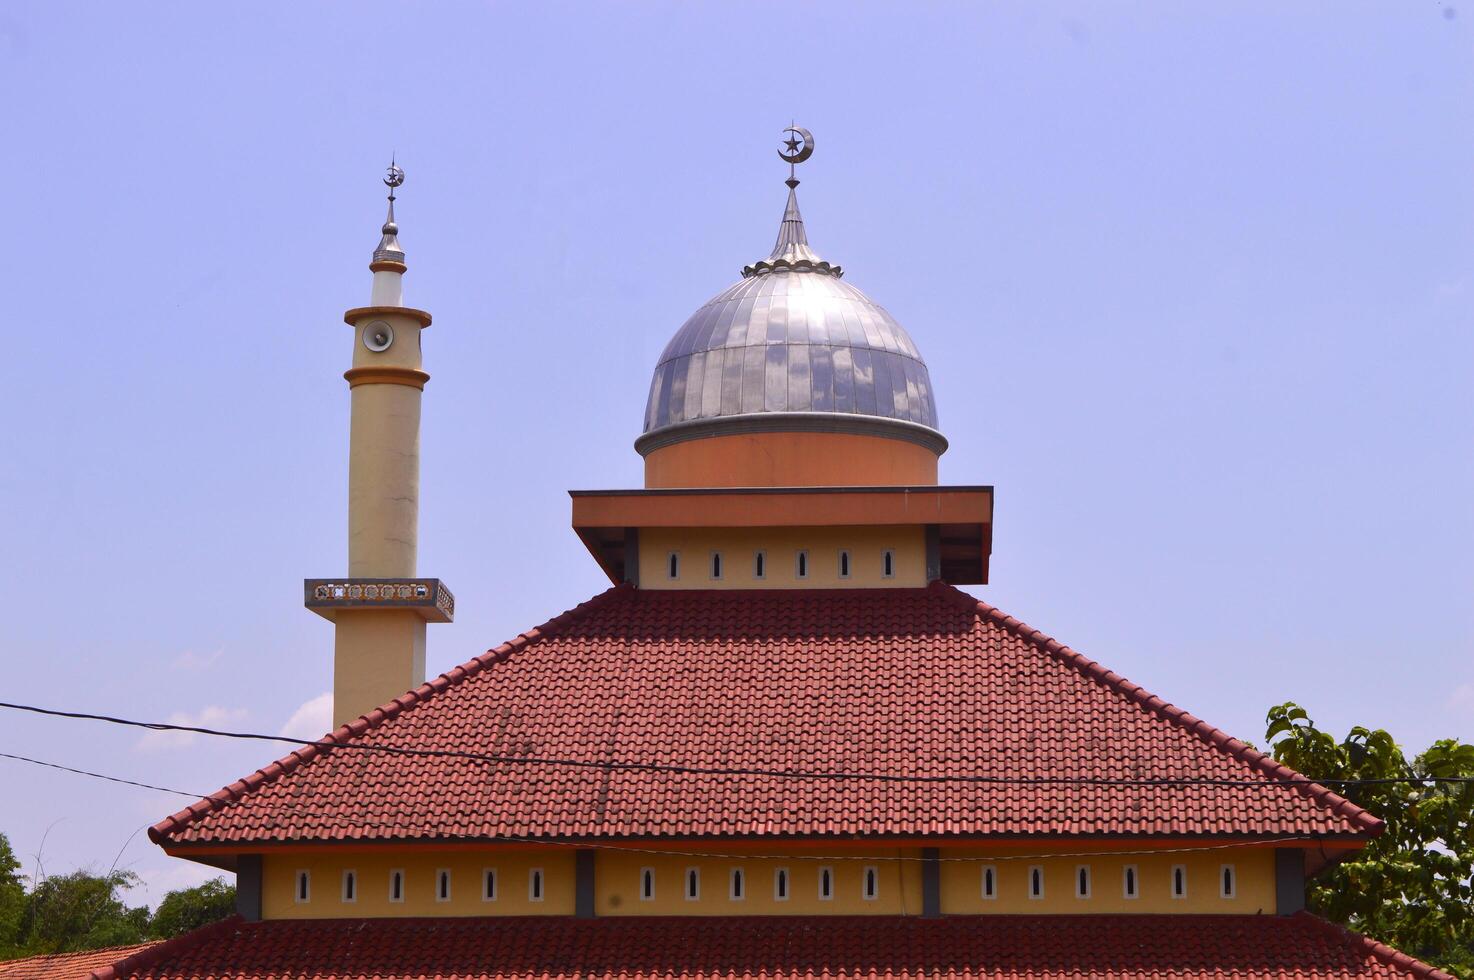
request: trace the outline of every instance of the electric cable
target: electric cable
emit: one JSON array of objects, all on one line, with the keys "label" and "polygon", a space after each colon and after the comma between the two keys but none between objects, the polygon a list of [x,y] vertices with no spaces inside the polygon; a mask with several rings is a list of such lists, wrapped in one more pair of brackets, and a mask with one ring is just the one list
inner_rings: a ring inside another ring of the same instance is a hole
[{"label": "electric cable", "polygon": [[[994,863],[1008,861],[1134,856],[1207,852],[1243,848],[1269,847],[1317,841],[1316,837],[1303,835],[1174,847],[1015,854],[992,854],[975,856],[926,858],[908,855],[871,855],[723,852],[713,852],[591,842],[583,840],[538,838],[498,834],[477,842],[522,844],[561,848],[591,849],[623,853],[718,860],[744,860],[910,862]],[[201,799],[206,795],[144,783],[0,751],[0,757],[129,786]],[[273,810],[286,810],[321,817],[320,813],[286,803],[273,803]],[[396,829],[398,825],[361,817],[354,818],[361,826]],[[423,810],[402,814],[411,819],[424,818]],[[831,842],[816,838],[808,843],[818,847]],[[219,804],[225,808],[240,801],[230,801]]]},{"label": "electric cable", "polygon": [[0,702],[1,708],[73,720],[86,720],[157,731],[177,731],[224,738],[275,742],[334,751],[355,751],[418,757],[449,758],[500,765],[535,765],[601,771],[652,772],[671,775],[740,776],[802,780],[860,781],[890,783],[957,783],[990,785],[1114,787],[1245,787],[1285,786],[1460,785],[1474,784],[1474,776],[1431,776],[1312,779],[1308,777],[1243,779],[1214,777],[1008,776],[959,773],[930,774],[885,773],[786,768],[704,766],[666,763],[494,754],[466,750],[419,748],[321,740],[303,740],[280,735],[233,731],[162,722],[148,722],[83,712],[68,711],[18,703]]}]

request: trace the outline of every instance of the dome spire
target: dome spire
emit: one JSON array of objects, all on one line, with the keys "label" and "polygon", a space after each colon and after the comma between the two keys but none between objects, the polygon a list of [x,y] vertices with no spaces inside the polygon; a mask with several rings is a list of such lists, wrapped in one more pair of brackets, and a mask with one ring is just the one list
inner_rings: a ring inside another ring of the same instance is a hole
[{"label": "dome spire", "polygon": [[384,184],[389,187],[387,219],[381,230],[382,235],[381,240],[373,255],[373,264],[386,263],[398,263],[402,271],[405,264],[405,255],[397,239],[398,229],[394,214],[395,190],[404,183],[405,176],[404,171],[397,166],[394,155],[391,155],[391,163],[383,180]]},{"label": "dome spire", "polygon": [[810,248],[796,194],[796,188],[800,182],[796,177],[796,165],[810,159],[814,149],[814,138],[808,130],[801,127],[791,126],[783,131],[787,137],[783,142],[784,149],[778,149],[779,157],[790,164],[790,176],[785,181],[789,191],[776,242],[768,258],[743,268],[742,273],[745,278],[778,270],[790,270],[821,273],[838,277],[843,275],[842,268],[831,264],[821,258]]}]

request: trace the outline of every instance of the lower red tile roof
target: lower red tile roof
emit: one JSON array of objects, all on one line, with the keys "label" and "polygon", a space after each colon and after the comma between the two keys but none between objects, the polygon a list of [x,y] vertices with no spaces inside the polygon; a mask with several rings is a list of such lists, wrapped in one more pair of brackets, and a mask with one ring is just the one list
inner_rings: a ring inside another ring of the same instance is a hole
[{"label": "lower red tile roof", "polygon": [[40,955],[0,962],[0,980],[82,980],[90,975],[93,971],[106,968],[125,958],[157,945],[159,943],[146,943],[79,952]]},{"label": "lower red tile roof", "polygon": [[[263,841],[538,838],[543,839],[1003,835],[1368,836],[1382,823],[1325,788],[1273,784],[1295,774],[1268,757],[976,599],[940,583],[921,589],[804,591],[645,591],[621,585],[332,733],[335,742],[579,760],[594,769],[411,756],[307,747],[158,824],[149,832],[157,843],[232,843]],[[1254,785],[1122,786],[1018,785],[652,772],[598,767],[610,762],[918,775],[1240,780]]]},{"label": "lower red tile roof", "polygon": [[802,980],[825,977],[1009,980],[1075,980],[1082,977],[1140,978],[1193,977],[1316,980],[1387,980],[1410,977],[1443,979],[1448,974],[1304,913],[1293,916],[993,916],[926,919],[900,917],[791,917],[574,919],[570,917],[307,920],[250,923],[230,919],[94,974],[101,980],[217,980],[377,978],[616,980],[696,978]]}]

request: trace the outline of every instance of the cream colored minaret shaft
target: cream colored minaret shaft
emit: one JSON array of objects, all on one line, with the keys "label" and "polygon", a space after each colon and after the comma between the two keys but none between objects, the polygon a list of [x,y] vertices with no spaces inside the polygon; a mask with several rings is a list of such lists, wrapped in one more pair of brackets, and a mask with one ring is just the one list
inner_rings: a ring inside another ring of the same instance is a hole
[{"label": "cream colored minaret shaft", "polygon": [[353,329],[351,368],[344,375],[350,387],[351,413],[349,476],[349,579],[307,581],[307,605],[335,622],[334,726],[346,723],[421,684],[425,675],[425,629],[427,621],[449,621],[454,600],[437,579],[416,579],[419,481],[419,436],[422,392],[428,377],[422,367],[421,333],[432,322],[429,313],[402,305],[402,278],[407,268],[397,238],[392,189],[402,183],[402,172],[391,166],[389,216],[370,268],[374,275],[370,306],[348,310],[344,319]]}]

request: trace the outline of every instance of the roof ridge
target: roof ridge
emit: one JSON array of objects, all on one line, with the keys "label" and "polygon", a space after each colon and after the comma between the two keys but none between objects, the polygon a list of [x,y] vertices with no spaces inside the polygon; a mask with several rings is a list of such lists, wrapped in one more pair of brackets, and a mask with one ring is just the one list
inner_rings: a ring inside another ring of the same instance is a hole
[{"label": "roof ridge", "polygon": [[1349,942],[1387,965],[1403,969],[1425,980],[1456,980],[1452,975],[1434,966],[1402,952],[1368,936],[1353,931],[1341,925],[1304,910],[1294,914],[1295,918],[1310,922],[1325,932]]},{"label": "roof ridge", "polygon": [[[1035,645],[1106,687],[1137,703],[1147,710],[1196,735],[1204,741],[1235,759],[1249,763],[1266,775],[1278,779],[1309,780],[1304,776],[1260,750],[1153,694],[1141,686],[980,599],[938,580],[931,587],[956,596],[959,601],[974,608],[981,616]],[[1290,788],[1307,796],[1326,809],[1359,825],[1371,835],[1380,834],[1385,826],[1384,821],[1314,780],[1297,783]]]},{"label": "roof ridge", "polygon": [[628,582],[612,587],[495,647],[423,683],[418,687],[342,725],[316,741],[321,744],[306,745],[172,814],[149,828],[148,835],[153,844],[163,844],[165,838],[204,816],[232,804],[261,787],[280,778],[336,745],[345,743],[381,726],[385,722],[426,701],[433,696],[479,673],[489,665],[503,661],[514,653],[556,633],[560,629],[617,596],[634,590]]},{"label": "roof ridge", "polygon": [[237,913],[173,938],[153,943],[133,954],[119,960],[108,966],[91,971],[89,980],[118,980],[140,969],[159,962],[164,957],[195,946],[219,933],[226,932],[242,924],[244,920]]}]

